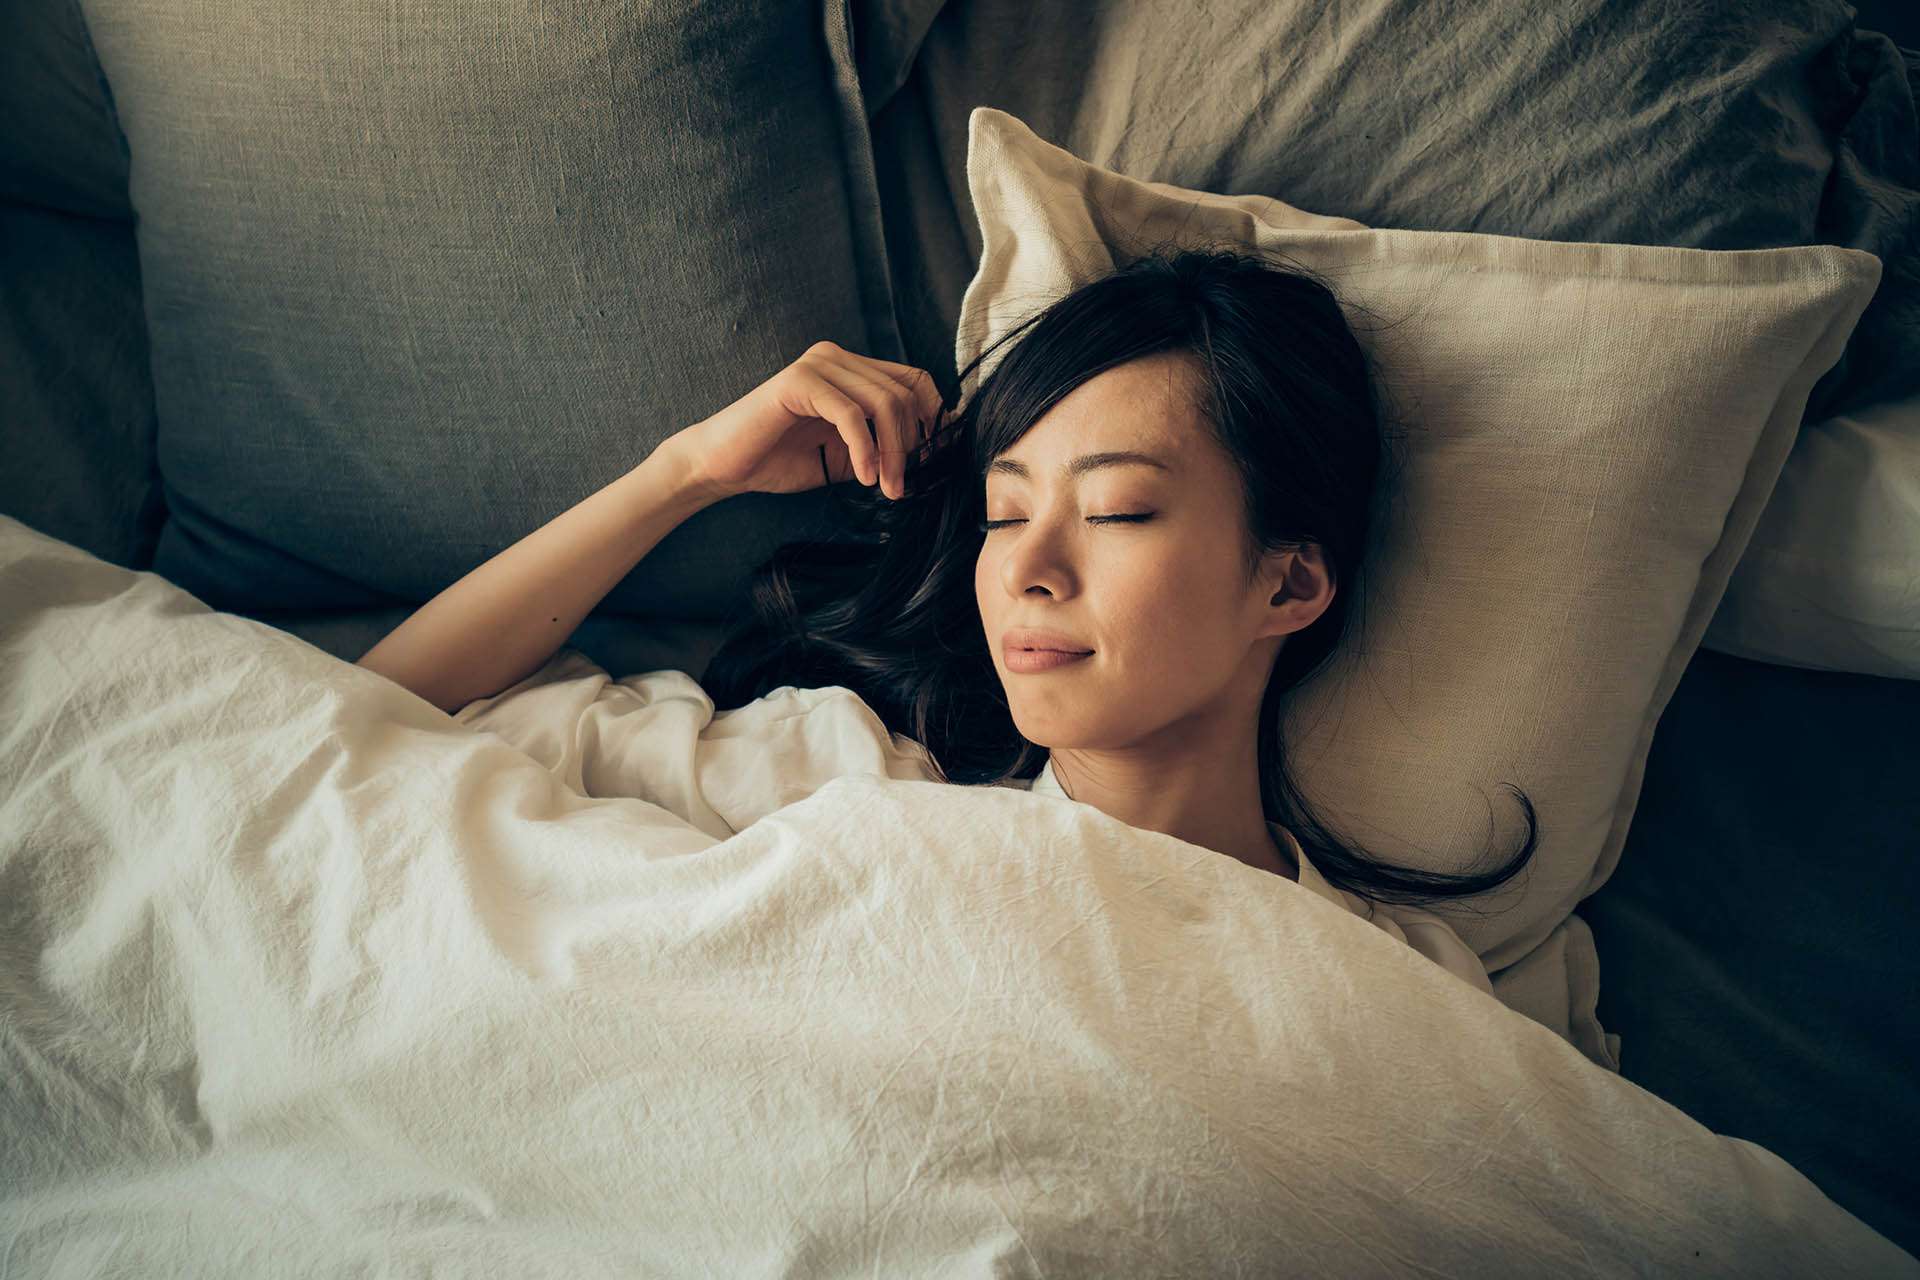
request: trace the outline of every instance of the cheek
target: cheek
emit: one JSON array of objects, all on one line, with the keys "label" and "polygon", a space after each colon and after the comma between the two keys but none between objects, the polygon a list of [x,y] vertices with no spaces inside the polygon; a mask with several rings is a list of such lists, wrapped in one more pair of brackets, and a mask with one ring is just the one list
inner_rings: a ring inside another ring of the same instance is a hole
[{"label": "cheek", "polygon": [[[1004,589],[1000,582],[1000,559],[984,548],[976,559],[974,581],[977,622],[990,647],[994,638],[1005,628],[1008,615],[1008,603]],[[994,661],[997,668],[999,658],[995,654]]]},{"label": "cheek", "polygon": [[1105,612],[1127,641],[1128,656],[1141,667],[1175,680],[1183,673],[1200,673],[1217,668],[1223,648],[1232,640],[1231,589],[1215,554],[1193,555],[1184,549],[1170,547],[1161,552],[1132,557],[1110,577]]}]

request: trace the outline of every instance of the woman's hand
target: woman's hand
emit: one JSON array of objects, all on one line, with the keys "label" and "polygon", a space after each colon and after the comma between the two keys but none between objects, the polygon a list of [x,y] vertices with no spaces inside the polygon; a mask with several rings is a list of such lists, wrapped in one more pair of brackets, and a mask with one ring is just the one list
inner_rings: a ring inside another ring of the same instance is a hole
[{"label": "woman's hand", "polygon": [[794,493],[853,478],[868,486],[878,483],[887,498],[902,498],[908,451],[920,451],[941,421],[943,406],[932,376],[919,368],[863,356],[824,340],[733,404],[669,438],[659,448],[675,453],[694,484],[715,499],[747,492]]}]

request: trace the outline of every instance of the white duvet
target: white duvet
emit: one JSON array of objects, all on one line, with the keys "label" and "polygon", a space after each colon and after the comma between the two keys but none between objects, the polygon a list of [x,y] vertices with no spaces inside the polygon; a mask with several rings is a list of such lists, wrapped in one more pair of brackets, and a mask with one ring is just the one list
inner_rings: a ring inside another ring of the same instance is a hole
[{"label": "white duvet", "polygon": [[920,757],[844,690],[786,691],[720,717],[685,674],[565,680],[445,715],[381,677],[0,518],[0,1272],[10,1276],[1261,1276],[1920,1275],[1920,1266],[1763,1148],[1716,1134],[1361,919],[1294,883],[1053,797],[921,781]]}]

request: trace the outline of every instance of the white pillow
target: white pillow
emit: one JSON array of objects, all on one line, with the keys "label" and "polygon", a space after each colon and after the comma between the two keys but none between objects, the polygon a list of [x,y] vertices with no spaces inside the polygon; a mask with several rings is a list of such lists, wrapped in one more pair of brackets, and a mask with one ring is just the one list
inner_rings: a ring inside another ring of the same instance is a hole
[{"label": "white pillow", "polygon": [[[1590,933],[1573,908],[1608,879],[1624,844],[1655,725],[1703,633],[1783,467],[1812,384],[1833,364],[1880,279],[1878,258],[1833,246],[1730,252],[1366,228],[1256,195],[1233,197],[1138,181],[1080,161],[1002,111],[981,107],[969,117],[968,185],[983,241],[980,266],[963,299],[955,356],[962,369],[1001,335],[1071,288],[1107,273],[1134,248],[1175,243],[1279,250],[1331,283],[1351,311],[1393,404],[1410,428],[1398,506],[1373,561],[1363,633],[1293,697],[1282,729],[1300,787],[1336,831],[1399,865],[1456,873],[1483,870],[1519,847],[1526,821],[1504,781],[1523,789],[1537,806],[1540,844],[1526,873],[1490,894],[1431,905],[1481,955],[1500,999],[1617,1070],[1617,1047],[1597,1023],[1598,963]],[[966,398],[1009,347],[962,382]]]},{"label": "white pillow", "polygon": [[1802,425],[1776,487],[1731,578],[1701,646],[1752,660],[1815,669],[1920,680],[1920,396],[1911,396]]}]

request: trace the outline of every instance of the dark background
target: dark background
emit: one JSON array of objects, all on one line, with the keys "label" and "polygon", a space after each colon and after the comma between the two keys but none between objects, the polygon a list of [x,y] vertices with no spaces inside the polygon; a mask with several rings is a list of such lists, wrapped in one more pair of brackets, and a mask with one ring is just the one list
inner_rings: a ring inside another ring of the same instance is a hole
[{"label": "dark background", "polygon": [[1854,6],[1856,13],[1856,27],[1871,29],[1890,36],[1898,45],[1908,49],[1920,48],[1920,4],[1913,0],[1857,0]]}]

